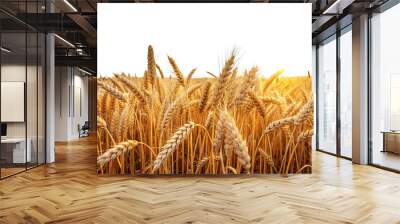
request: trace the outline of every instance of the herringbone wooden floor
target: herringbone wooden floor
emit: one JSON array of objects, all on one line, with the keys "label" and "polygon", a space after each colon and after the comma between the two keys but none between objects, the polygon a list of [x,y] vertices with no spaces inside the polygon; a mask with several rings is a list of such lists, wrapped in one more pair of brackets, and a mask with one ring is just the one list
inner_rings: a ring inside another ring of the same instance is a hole
[{"label": "herringbone wooden floor", "polygon": [[169,177],[155,178],[122,176],[124,177],[98,177],[95,173],[95,139],[87,139],[81,141],[57,145],[57,163],[40,167],[22,174],[0,181],[0,223],[178,223],[375,223],[400,223],[400,175],[366,166],[351,165],[351,162],[320,153],[314,153],[314,173],[310,175],[299,175],[286,178],[278,176],[204,177]]}]

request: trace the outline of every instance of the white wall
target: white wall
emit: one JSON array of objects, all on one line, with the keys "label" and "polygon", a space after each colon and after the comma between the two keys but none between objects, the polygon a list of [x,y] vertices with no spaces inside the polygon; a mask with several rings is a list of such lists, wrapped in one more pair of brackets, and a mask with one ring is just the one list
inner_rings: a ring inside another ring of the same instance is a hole
[{"label": "white wall", "polygon": [[[44,108],[44,86],[43,79],[44,75],[41,67],[22,64],[12,63],[14,64],[2,64],[1,69],[1,81],[17,81],[26,83],[26,108],[22,108],[22,110],[26,110],[27,120],[23,122],[7,122],[7,137],[12,138],[25,138],[25,134],[29,140],[30,139],[33,161],[36,162],[37,154],[36,156],[37,150],[39,154],[38,158],[40,163],[44,162],[44,133],[45,135],[44,126],[45,124],[43,112]],[[6,110],[10,108],[1,108],[1,110]]]},{"label": "white wall", "polygon": [[69,89],[70,81],[69,68],[67,67],[56,67],[55,70],[55,141],[68,141],[69,125],[68,121],[69,119],[69,99],[70,101],[69,94]]},{"label": "white wall", "polygon": [[[1,81],[11,81],[26,82],[25,78],[26,72],[26,68],[28,73],[29,74],[36,74],[36,67],[32,66],[28,66],[15,64],[6,64],[1,66]],[[25,122],[7,122],[7,137],[25,137]],[[27,95],[28,99],[27,100],[27,104],[29,104],[34,101],[35,105],[27,105],[36,108],[36,88],[28,88],[27,91],[28,91]],[[34,125],[36,130],[36,113],[27,113],[28,122],[35,121],[34,124],[28,124],[28,128]],[[36,85],[36,81],[29,80],[29,85]],[[29,89],[35,92],[30,93]],[[1,108],[2,110],[7,108]],[[29,130],[28,133],[29,135]]]},{"label": "white wall", "polygon": [[[56,67],[56,80],[55,87],[56,85],[55,98],[55,141],[67,141],[79,138],[78,125],[83,125],[88,119],[88,78],[82,75],[85,75],[75,68],[69,67]],[[79,105],[81,105],[81,114],[79,110]]]}]

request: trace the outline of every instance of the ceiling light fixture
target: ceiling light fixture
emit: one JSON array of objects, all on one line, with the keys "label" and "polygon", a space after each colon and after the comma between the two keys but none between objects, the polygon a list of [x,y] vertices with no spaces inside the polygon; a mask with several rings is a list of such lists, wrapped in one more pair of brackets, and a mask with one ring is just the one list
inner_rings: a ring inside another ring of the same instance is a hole
[{"label": "ceiling light fixture", "polygon": [[354,0],[337,0],[327,8],[322,14],[342,14],[344,9],[354,2]]},{"label": "ceiling light fixture", "polygon": [[53,35],[58,38],[58,39],[62,41],[66,44],[73,48],[75,48],[75,45],[65,39],[60,36],[56,34]]},{"label": "ceiling light fixture", "polygon": [[4,47],[1,47],[1,49],[0,47],[1,51],[3,51],[7,53],[10,53],[12,51]]},{"label": "ceiling light fixture", "polygon": [[78,11],[68,0],[64,0],[64,3],[68,5],[74,12],[78,12]]},{"label": "ceiling light fixture", "polygon": [[79,70],[84,73],[91,76],[92,74],[89,72],[85,70],[78,67],[78,71]]}]

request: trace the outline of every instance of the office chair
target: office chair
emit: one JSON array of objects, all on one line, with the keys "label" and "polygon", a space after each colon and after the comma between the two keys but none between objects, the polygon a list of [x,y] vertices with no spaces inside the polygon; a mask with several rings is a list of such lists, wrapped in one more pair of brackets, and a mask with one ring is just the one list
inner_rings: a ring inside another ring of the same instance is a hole
[{"label": "office chair", "polygon": [[84,125],[81,127],[79,127],[81,125],[78,125],[79,130],[79,138],[82,137],[87,137],[89,135],[90,125],[89,121],[85,121]]}]

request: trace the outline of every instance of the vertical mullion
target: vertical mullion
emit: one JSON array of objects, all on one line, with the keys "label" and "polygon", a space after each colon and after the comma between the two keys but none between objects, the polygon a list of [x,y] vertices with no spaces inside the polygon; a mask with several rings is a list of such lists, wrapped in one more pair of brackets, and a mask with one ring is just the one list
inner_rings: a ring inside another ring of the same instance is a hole
[{"label": "vertical mullion", "polygon": [[316,122],[316,129],[315,127],[316,133],[316,150],[320,149],[319,148],[319,44],[317,44],[316,47],[316,72],[315,76],[316,88],[316,100],[315,98],[316,106],[315,116]]},{"label": "vertical mullion", "polygon": [[368,154],[367,159],[368,164],[373,164],[372,133],[372,80],[372,65],[371,61],[372,53],[372,39],[371,26],[372,12],[370,11],[368,12],[367,29],[367,45],[368,49],[367,58],[367,67],[368,65],[367,74],[367,87],[368,91],[367,98],[367,119],[368,121],[367,126],[368,138],[367,136],[368,146]]},{"label": "vertical mullion", "polygon": [[340,30],[337,30],[336,35],[336,152],[337,156],[341,157],[341,113],[340,115],[341,109],[340,105],[341,101],[341,93],[340,89],[341,79],[341,67],[340,60],[341,62],[340,55],[340,38],[341,34]]},{"label": "vertical mullion", "polygon": [[[40,165],[39,164],[39,83],[39,68],[39,33],[37,30],[36,35],[36,79],[36,166]],[[36,13],[39,13],[39,1],[37,0],[36,3]]]},{"label": "vertical mullion", "polygon": [[[43,135],[44,143],[44,164],[48,163],[47,162],[47,151],[48,151],[47,147],[48,143],[47,134],[47,124],[48,126],[47,117],[47,92],[48,94],[47,85],[48,76],[47,59],[48,61],[47,55],[48,45],[47,47],[49,34],[47,31],[44,31],[44,57],[43,55],[44,61],[44,78],[43,75],[43,68],[42,71],[42,82],[44,82],[44,108],[42,107],[44,114],[44,137]],[[48,7],[49,5],[48,0],[44,0],[45,8],[45,13],[48,13]]]},{"label": "vertical mullion", "polygon": [[[27,84],[28,78],[27,80],[28,74],[27,76],[28,70],[28,27],[26,23],[25,26],[25,85],[24,92],[25,90],[24,96],[25,100],[24,101],[24,110],[25,130],[25,170],[27,170],[27,157],[28,159],[27,152],[28,147],[27,136],[27,125],[28,121],[27,116]],[[27,21],[27,4],[28,4],[27,0],[25,2],[25,21]]]}]

